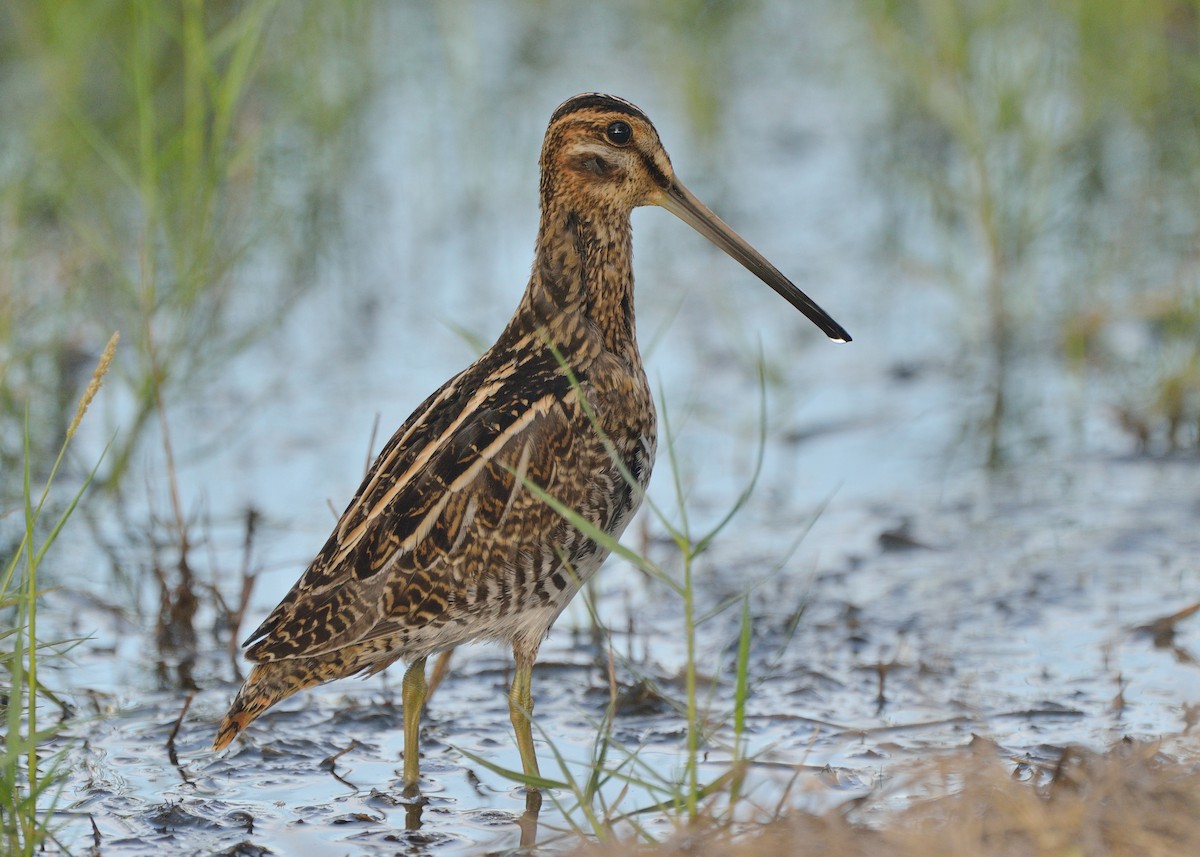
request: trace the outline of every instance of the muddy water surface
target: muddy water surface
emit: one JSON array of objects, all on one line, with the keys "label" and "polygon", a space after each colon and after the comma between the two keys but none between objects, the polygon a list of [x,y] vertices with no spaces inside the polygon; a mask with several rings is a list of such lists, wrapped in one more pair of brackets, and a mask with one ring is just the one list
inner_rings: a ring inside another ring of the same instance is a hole
[{"label": "muddy water surface", "polygon": [[[1058,472],[1043,470],[998,485],[968,479],[932,499],[871,510],[844,509],[856,533],[873,532],[873,545],[845,552],[828,517],[825,538],[807,540],[786,567],[753,591],[754,635],[748,727],[753,802],[768,805],[789,787],[792,804],[816,810],[873,792],[894,799],[889,780],[907,764],[984,739],[1013,762],[1052,763],[1068,743],[1102,748],[1125,737],[1152,738],[1184,732],[1200,699],[1200,628],[1183,620],[1172,637],[1157,639],[1148,625],[1195,600],[1200,549],[1193,463],[1095,460]],[[268,714],[226,754],[208,753],[213,727],[232,690],[214,656],[203,668],[207,681],[183,720],[171,757],[168,740],[184,695],[147,688],[136,634],[116,630],[127,659],[115,669],[110,652],[92,645],[79,655],[79,682],[109,674],[114,686],[94,686],[96,704],[115,709],[73,733],[84,740],[65,793],[68,841],[81,848],[92,840],[94,820],[107,853],[153,853],[165,845],[198,854],[222,851],[292,854],[473,853],[516,846],[524,800],[520,789],[465,757],[464,751],[519,769],[507,722],[504,692],[510,668],[505,653],[488,647],[459,650],[452,674],[430,704],[422,741],[425,804],[415,808],[403,797],[400,778],[401,716],[396,681],[347,682],[306,694]],[[685,721],[648,684],[678,699],[683,655],[678,604],[660,587],[613,563],[602,576],[596,606],[609,625],[623,701],[613,725],[614,737],[644,763],[666,770],[680,765]],[[576,777],[586,776],[596,728],[610,699],[605,648],[565,621],[550,637],[535,675],[537,721]],[[729,717],[736,616],[728,615],[703,627],[701,664],[711,665],[713,718]],[[741,590],[749,570],[736,548],[743,530],[700,571],[704,604]],[[728,758],[729,723],[712,739],[703,772],[715,778]],[[546,841],[571,824],[550,800],[540,816]],[[634,789],[620,806],[629,810],[660,797]],[[563,776],[542,741],[543,771]]]}]

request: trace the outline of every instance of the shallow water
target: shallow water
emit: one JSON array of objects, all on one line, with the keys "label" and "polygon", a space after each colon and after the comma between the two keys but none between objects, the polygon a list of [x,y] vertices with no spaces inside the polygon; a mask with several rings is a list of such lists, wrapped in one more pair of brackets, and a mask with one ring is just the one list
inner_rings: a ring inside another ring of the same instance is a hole
[{"label": "shallow water", "polygon": [[[822,808],[881,790],[907,763],[987,737],[1011,760],[1052,761],[1067,743],[1103,747],[1125,736],[1151,738],[1184,732],[1200,697],[1200,620],[1181,621],[1169,646],[1137,628],[1195,603],[1200,587],[1200,486],[1195,459],[1130,458],[1101,397],[1078,396],[1075,379],[1033,357],[1022,363],[1033,428],[1015,433],[1020,462],[999,475],[983,471],[970,423],[986,394],[963,368],[983,359],[963,343],[953,298],[901,273],[877,245],[883,203],[862,178],[861,155],[881,110],[880,93],[849,72],[868,45],[861,25],[834,5],[766,6],[738,20],[722,73],[709,72],[720,121],[705,135],[680,106],[687,82],[642,49],[660,23],[633,37],[618,10],[503,16],[481,3],[474,16],[436,20],[411,10],[381,20],[380,36],[423,46],[399,57],[374,109],[377,136],[346,196],[348,248],[323,260],[325,284],[295,308],[280,331],[236,360],[215,389],[174,409],[181,489],[205,537],[192,562],[230,599],[241,569],[243,509],[263,515],[250,562],[261,571],[248,620],[255,623],[282,596],[327,534],[361,476],[376,416],[385,435],[435,386],[477,353],[461,331],[486,342],[500,330],[526,279],[536,224],[536,154],[546,116],[563,97],[596,87],[630,97],[653,117],[684,181],[852,331],[854,344],[835,347],[732,263],[661,211],[635,213],[640,341],[674,433],[689,516],[696,531],[720,519],[753,472],[759,417],[758,353],[764,354],[767,417],[764,467],[750,501],[696,567],[701,612],[748,590],[754,624],[748,728],[751,806]],[[423,806],[401,796],[399,675],[308,691],[264,716],[225,754],[208,752],[213,730],[235,687],[229,662],[209,636],[193,672],[199,685],[170,751],[168,740],[188,695],[156,677],[151,630],[129,615],[154,615],[150,589],[83,575],[93,586],[49,594],[45,614],[66,634],[91,634],[55,678],[83,715],[62,800],[63,843],[84,854],[98,836],[99,853],[470,854],[517,847],[524,793],[462,752],[519,769],[506,711],[509,656],[497,647],[464,648],[428,707],[422,740]],[[652,771],[679,769],[685,722],[649,685],[678,700],[685,654],[679,601],[620,562],[608,563],[591,593],[612,642],[595,642],[583,604],[573,604],[544,645],[534,679],[537,725],[577,777],[586,776],[597,726],[609,702],[609,653],[623,694],[613,735]],[[729,757],[737,607],[703,625],[699,637],[716,728],[701,775],[715,778]],[[661,524],[644,512],[625,537],[669,570],[678,566]],[[565,792],[552,792],[539,817],[543,843],[583,820]],[[675,519],[670,466],[662,454],[650,497]],[[116,552],[131,570],[149,565],[148,549],[129,539]],[[655,803],[664,795],[634,788],[621,796],[620,811]],[[92,547],[71,545],[69,563],[85,570],[102,566]],[[540,738],[543,773],[565,776]],[[150,489],[147,512],[165,508],[158,488]]]},{"label": "shallow water", "polygon": [[[855,533],[890,534],[901,511],[909,522],[910,546],[844,551],[835,532],[806,540],[788,566],[755,590],[748,735],[754,804],[767,806],[792,782],[790,803],[814,810],[877,791],[910,763],[987,737],[1012,761],[1051,763],[1068,743],[1102,748],[1125,737],[1152,738],[1183,732],[1200,692],[1197,623],[1184,621],[1168,647],[1140,627],[1192,603],[1200,582],[1193,559],[1200,551],[1193,463],[1099,459],[986,487],[976,479],[863,512],[852,524]],[[401,794],[399,688],[383,680],[351,681],[310,692],[267,714],[226,754],[208,753],[212,730],[233,688],[212,682],[193,700],[176,741],[178,766],[169,760],[167,738],[183,704],[181,693],[138,690],[136,678],[105,701],[119,711],[73,732],[85,740],[67,789],[68,841],[81,847],[92,838],[85,816],[95,821],[107,853],[148,853],[165,843],[207,854],[245,843],[283,853],[388,853],[399,844],[448,855],[517,845],[521,790],[461,755],[464,750],[509,768],[520,768],[507,723],[504,693],[510,665],[504,652],[482,647],[457,651],[452,675],[430,702],[422,741],[424,806],[417,818]],[[538,722],[576,776],[585,776],[592,742],[609,697],[604,652],[564,624],[550,636],[535,674]],[[611,644],[623,686],[647,679],[677,698],[682,661],[679,606],[655,585],[612,563],[600,580],[597,607],[614,630]],[[679,765],[684,720],[655,694],[632,695],[614,722],[614,737],[645,763],[666,770]],[[729,717],[736,616],[727,615],[703,627],[700,663],[714,665],[713,716]],[[706,603],[741,590],[753,565],[737,559],[742,529],[704,565],[701,590]],[[728,722],[711,743],[702,775],[717,776],[727,758]],[[112,656],[90,650],[76,658],[83,674],[109,674]],[[568,825],[549,801],[540,816],[544,838]],[[636,790],[624,797],[625,810],[662,798]],[[545,774],[562,777],[544,742],[538,742]],[[131,656],[124,671],[141,674],[145,663]],[[792,631],[789,620],[801,604],[804,612]]]}]

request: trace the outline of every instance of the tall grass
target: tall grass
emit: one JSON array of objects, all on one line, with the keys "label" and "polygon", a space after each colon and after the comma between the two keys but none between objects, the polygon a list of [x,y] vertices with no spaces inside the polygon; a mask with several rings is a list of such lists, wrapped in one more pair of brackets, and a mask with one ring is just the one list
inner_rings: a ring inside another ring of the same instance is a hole
[{"label": "tall grass", "polygon": [[[998,464],[1025,438],[1045,433],[1036,422],[1017,434],[1011,429],[1031,420],[1037,398],[1023,378],[1037,371],[1029,357],[1048,357],[1085,374],[1097,370],[1110,406],[1126,408],[1149,434],[1162,433],[1172,446],[1200,444],[1200,326],[1194,309],[1200,299],[1196,249],[1200,230],[1200,6],[1174,0],[1063,0],[1034,4],[1014,0],[926,1],[862,0],[881,61],[879,76],[889,90],[890,115],[881,133],[879,175],[893,195],[897,236],[916,265],[953,284],[960,297],[965,349],[981,366],[987,393],[981,420],[988,462]],[[1132,349],[1118,345],[1131,319],[1142,322],[1143,347]],[[1042,410],[1042,419],[1066,406],[1070,398],[1052,394],[1055,407]],[[1112,373],[1128,382],[1123,394],[1113,398]]]},{"label": "tall grass", "polygon": [[[124,329],[129,354],[114,379],[122,389],[122,428],[97,478],[121,505],[123,478],[135,460],[158,471],[151,503],[167,509],[134,528],[163,527],[150,537],[173,553],[153,569],[160,594],[159,647],[194,652],[194,619],[200,600],[192,570],[191,500],[177,482],[179,409],[203,399],[219,368],[279,321],[310,280],[321,239],[337,233],[328,217],[317,216],[353,155],[354,120],[371,84],[369,62],[340,63],[330,72],[324,60],[352,41],[357,54],[369,30],[369,12],[350,6],[297,8],[274,0],[227,2],[143,0],[15,0],[0,11],[0,110],[23,118],[19,135],[15,126],[0,168],[0,218],[4,219],[6,270],[0,281],[0,319],[23,318],[20,325],[0,323],[0,439],[0,451],[21,448],[16,402],[33,401],[27,462],[39,479],[48,472],[54,454],[41,438],[59,436],[80,356],[89,352],[99,329]],[[311,168],[314,185],[301,202],[273,164],[300,156],[325,166]],[[134,601],[143,590],[139,581],[125,580]],[[0,455],[0,470],[20,465]],[[239,311],[250,294],[255,311]]]},{"label": "tall grass", "polygon": [[51,823],[62,773],[58,767],[59,755],[41,758],[43,744],[57,733],[57,725],[43,726],[39,723],[39,704],[47,692],[39,677],[39,659],[46,646],[39,636],[37,621],[40,595],[39,568],[93,478],[94,469],[47,528],[44,519],[53,484],[72,439],[112,363],[119,337],[113,334],[81,399],[49,474],[39,492],[34,486],[31,473],[32,444],[26,419],[23,477],[23,525],[17,547],[6,563],[0,581],[0,611],[12,620],[0,626],[0,638],[10,641],[2,663],[9,676],[5,688],[5,730],[0,767],[0,833],[10,855],[33,855],[51,834]]},{"label": "tall grass", "polygon": [[[34,398],[29,391],[69,388],[80,358],[100,329],[124,329],[131,354],[116,379],[133,407],[101,478],[115,488],[149,433],[158,428],[164,470],[171,470],[167,413],[182,393],[195,394],[218,368],[277,321],[309,281],[317,247],[337,230],[325,211],[354,152],[355,117],[372,83],[369,62],[339,63],[332,70],[324,60],[353,43],[359,51],[369,32],[369,12],[350,6],[300,8],[272,0],[229,2],[142,0],[15,0],[0,11],[0,109],[23,120],[11,129],[0,171],[0,200],[11,272],[0,281],[0,300],[23,325],[0,325],[0,343],[11,356],[0,374],[0,396],[7,402]],[[59,394],[33,411],[34,426],[65,426],[67,397]],[[314,187],[296,189],[274,165],[303,157],[311,166]],[[251,266],[269,253],[280,274],[265,282],[263,270]],[[35,467],[42,473],[52,457],[35,435]],[[237,301],[245,294],[255,295],[254,313],[237,312]],[[19,425],[0,423],[7,438],[19,439]]]}]

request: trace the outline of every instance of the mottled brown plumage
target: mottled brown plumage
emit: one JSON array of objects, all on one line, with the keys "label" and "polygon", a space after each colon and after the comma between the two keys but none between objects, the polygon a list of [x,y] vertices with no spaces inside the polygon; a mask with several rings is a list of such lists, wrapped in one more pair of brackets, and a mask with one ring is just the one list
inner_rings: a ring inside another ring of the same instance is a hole
[{"label": "mottled brown plumage", "polygon": [[220,750],[267,708],[300,689],[346,676],[380,671],[400,658],[411,663],[404,679],[406,782],[417,781],[417,724],[424,697],[424,659],[469,640],[492,639],[511,642],[517,666],[509,703],[525,773],[537,775],[530,728],[529,674],[540,643],[565,606],[607,554],[529,489],[535,485],[602,529],[618,537],[640,502],[655,457],[655,411],[635,339],[630,211],[651,203],[668,208],[735,257],[837,339],[850,339],[839,326],[688,193],[676,179],[653,125],[637,107],[611,96],[591,93],[565,101],[552,116],[541,155],[541,220],[532,275],[519,306],[495,345],[421,404],[383,449],[326,544],[294,587],[249,639],[247,657],[256,664],[219,728],[213,747]]}]

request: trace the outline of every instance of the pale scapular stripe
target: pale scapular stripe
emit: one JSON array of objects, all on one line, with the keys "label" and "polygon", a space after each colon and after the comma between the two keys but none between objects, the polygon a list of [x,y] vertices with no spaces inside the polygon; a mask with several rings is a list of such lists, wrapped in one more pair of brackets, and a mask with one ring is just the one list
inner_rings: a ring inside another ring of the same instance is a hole
[{"label": "pale scapular stripe", "polygon": [[[439,453],[448,441],[478,409],[482,402],[495,394],[503,385],[503,378],[492,378],[487,385],[480,387],[460,411],[453,423],[447,427],[437,439],[424,446],[408,468],[361,519],[356,527],[350,532],[339,532],[340,549],[337,555],[338,561],[351,550],[369,527],[372,519],[379,514],[402,491],[407,487],[414,475],[424,468],[433,456]],[[376,478],[359,493],[360,502],[365,502],[378,478],[390,468],[386,466],[376,467]],[[342,519],[348,523],[353,516],[348,513]],[[402,443],[396,446],[397,454],[403,447]]]},{"label": "pale scapular stripe", "polygon": [[[546,414],[559,400],[551,393],[531,404],[518,419],[483,449],[469,467],[453,481],[411,534],[401,542],[397,550],[397,555],[411,551],[427,536],[441,516],[452,495],[462,490],[473,482],[483,468],[490,464],[498,453],[517,435],[523,431],[536,419]],[[444,434],[439,443],[447,439]]]}]

